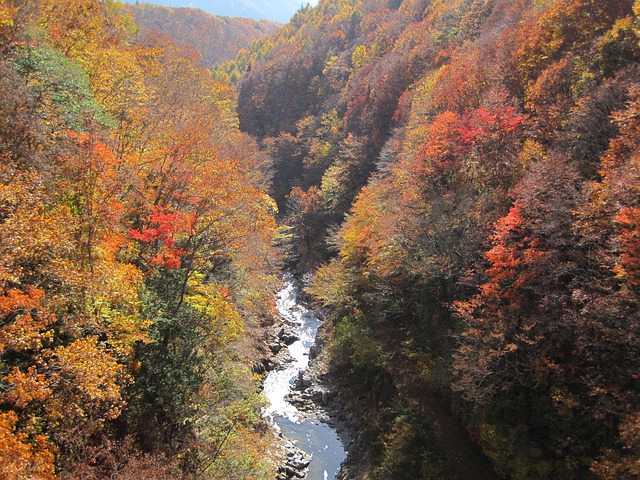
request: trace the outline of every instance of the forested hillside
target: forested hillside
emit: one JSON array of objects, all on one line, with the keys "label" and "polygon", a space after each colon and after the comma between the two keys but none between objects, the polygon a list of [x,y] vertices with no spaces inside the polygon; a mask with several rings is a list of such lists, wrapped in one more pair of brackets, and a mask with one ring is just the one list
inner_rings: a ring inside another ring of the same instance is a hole
[{"label": "forested hillside", "polygon": [[274,197],[284,212],[301,270],[315,271],[310,291],[336,327],[330,350],[335,373],[351,391],[351,404],[367,418],[371,465],[359,467],[358,478],[446,478],[447,466],[440,463],[436,438],[421,411],[435,399],[444,400],[503,477],[518,479],[635,479],[640,475],[640,154],[640,1],[624,0],[321,0],[317,8],[302,9],[286,27],[218,69],[217,78],[238,79],[240,129],[256,137],[274,160]]},{"label": "forested hillside", "polygon": [[[290,23],[209,72],[194,49],[211,43],[197,14],[187,22],[200,32],[171,33],[180,23],[163,19],[168,35],[138,27],[130,8],[115,0],[0,0],[0,477],[10,479],[274,479],[274,438],[260,416],[259,378],[250,371],[258,341],[271,321],[282,252],[299,273],[313,273],[307,290],[328,319],[330,373],[348,409],[363,420],[344,471],[357,480],[483,478],[475,454],[455,442],[474,441],[500,477],[515,479],[637,479],[640,469],[640,0],[321,0],[317,8],[303,7]],[[461,440],[453,415],[463,426]]]},{"label": "forested hillside", "polygon": [[[187,7],[200,9],[217,16],[222,16],[238,18],[249,18],[257,20],[267,19],[274,22],[287,23],[295,12],[302,6],[308,4],[316,5],[318,0],[232,0],[228,1],[220,0],[155,0],[152,2],[154,4],[180,8]],[[125,3],[135,4],[140,3],[139,0],[125,0]]]},{"label": "forested hillside", "polygon": [[101,479],[268,479],[276,475],[269,459],[272,442],[260,417],[258,386],[250,369],[255,339],[272,314],[278,259],[273,243],[276,234],[275,203],[267,194],[269,161],[249,136],[238,131],[232,89],[214,80],[193,50],[172,44],[165,36],[140,33],[122,3],[109,0],[0,0],[0,477],[4,479]]},{"label": "forested hillside", "polygon": [[214,16],[194,8],[172,8],[143,3],[137,3],[131,6],[136,24],[141,28],[148,31],[157,31],[167,34],[175,44],[182,46],[192,46],[202,57],[202,62],[205,67],[210,68],[217,63],[235,58],[239,50],[249,47],[252,42],[265,35],[272,33],[278,28],[279,24],[265,20],[254,20],[246,18],[234,18]]}]

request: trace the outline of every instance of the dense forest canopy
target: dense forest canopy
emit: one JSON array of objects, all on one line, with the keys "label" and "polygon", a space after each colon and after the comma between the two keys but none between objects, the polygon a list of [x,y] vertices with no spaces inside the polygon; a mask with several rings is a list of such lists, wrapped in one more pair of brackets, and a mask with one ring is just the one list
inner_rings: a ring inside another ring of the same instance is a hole
[{"label": "dense forest canopy", "polygon": [[[630,478],[640,475],[638,372],[640,365],[640,183],[638,161],[640,86],[640,3],[629,0],[327,0],[299,12],[287,26],[215,70],[219,79],[238,78],[238,112],[241,129],[258,138],[274,160],[273,196],[287,217],[302,269],[317,270],[310,291],[336,324],[332,353],[337,372],[353,390],[354,404],[372,418],[371,443],[378,454],[362,478],[432,478],[427,461],[414,453],[422,430],[396,406],[398,395],[418,405],[433,391],[440,392],[468,427],[471,435],[505,478]],[[408,377],[426,388],[401,391]],[[400,392],[388,393],[389,380]]]},{"label": "dense forest canopy", "polygon": [[0,469],[7,478],[172,478],[274,479],[273,440],[260,416],[259,384],[250,369],[263,328],[271,322],[281,254],[301,273],[313,273],[307,291],[326,315],[331,332],[327,348],[335,381],[350,408],[366,420],[346,467],[359,479],[439,479],[460,477],[427,413],[444,404],[459,420],[501,477],[515,479],[637,479],[640,469],[640,0],[320,0],[317,7],[302,7],[286,26],[240,50],[235,59],[206,70],[198,53],[163,34],[138,28],[129,7],[115,0],[0,0]]},{"label": "dense forest canopy", "polygon": [[274,478],[274,468],[267,452],[272,442],[260,417],[261,401],[251,367],[256,336],[273,311],[272,293],[277,279],[275,204],[267,194],[269,162],[249,137],[237,129],[233,90],[213,79],[192,49],[173,44],[166,36],[141,32],[122,3],[109,0],[0,0],[0,453],[0,476],[5,479],[96,478],[140,479],[145,478]]}]

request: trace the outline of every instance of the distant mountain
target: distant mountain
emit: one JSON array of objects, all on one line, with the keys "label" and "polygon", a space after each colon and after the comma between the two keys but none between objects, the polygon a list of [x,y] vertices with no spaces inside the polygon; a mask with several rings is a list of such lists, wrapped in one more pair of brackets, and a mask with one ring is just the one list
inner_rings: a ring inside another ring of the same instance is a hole
[{"label": "distant mountain", "polygon": [[253,41],[276,30],[280,24],[267,20],[256,20],[248,18],[232,18],[215,16],[198,9],[190,8],[172,8],[142,3],[138,3],[130,7],[134,13],[136,22],[142,29],[158,30],[166,34],[176,43],[182,45],[191,45],[202,57],[202,62],[205,67],[210,67],[217,63],[234,58],[240,49],[248,47]]},{"label": "distant mountain", "polygon": [[[307,4],[316,5],[319,0],[156,0],[153,2],[164,6],[177,7],[184,7],[199,8],[211,14],[223,16],[252,18],[255,19],[267,19],[282,23],[286,23],[296,11]],[[134,3],[134,0],[124,0],[128,3]]]}]

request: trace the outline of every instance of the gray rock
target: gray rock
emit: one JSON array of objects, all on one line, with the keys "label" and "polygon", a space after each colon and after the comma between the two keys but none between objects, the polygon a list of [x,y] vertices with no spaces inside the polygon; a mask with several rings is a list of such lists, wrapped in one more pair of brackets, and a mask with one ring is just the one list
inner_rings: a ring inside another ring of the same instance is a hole
[{"label": "gray rock", "polygon": [[289,331],[286,331],[284,327],[282,328],[281,328],[277,335],[280,340],[286,345],[288,346],[292,344],[300,339],[298,336],[293,333]]},{"label": "gray rock", "polygon": [[259,374],[261,374],[265,373],[266,370],[264,365],[261,363],[255,363],[251,368],[252,372]]},{"label": "gray rock", "polygon": [[300,339],[298,336],[292,333],[288,333],[290,334],[286,334],[282,337],[282,341],[288,346],[291,345]]},{"label": "gray rock", "polygon": [[303,375],[302,371],[298,376],[298,377],[295,383],[295,386],[297,390],[302,390],[306,389],[312,385],[312,380],[307,378]]},{"label": "gray rock", "polygon": [[298,471],[306,469],[310,464],[310,460],[292,460],[292,461],[288,463],[291,467]]},{"label": "gray rock", "polygon": [[277,367],[277,363],[270,359],[265,358],[261,360],[261,361],[265,371],[269,372],[273,370]]}]

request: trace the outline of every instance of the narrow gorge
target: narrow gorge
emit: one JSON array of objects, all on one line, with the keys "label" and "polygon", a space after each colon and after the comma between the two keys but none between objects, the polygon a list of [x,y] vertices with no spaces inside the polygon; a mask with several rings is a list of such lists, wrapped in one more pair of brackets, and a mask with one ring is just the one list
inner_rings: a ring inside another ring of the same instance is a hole
[{"label": "narrow gorge", "polygon": [[302,478],[326,480],[335,478],[346,455],[344,446],[335,429],[328,424],[328,417],[320,405],[327,402],[326,396],[332,393],[325,390],[316,390],[315,394],[307,395],[306,409],[299,409],[295,406],[305,404],[301,398],[294,395],[298,387],[314,387],[308,384],[301,385],[304,373],[310,363],[321,321],[314,313],[301,303],[298,280],[291,274],[285,274],[283,288],[277,293],[277,309],[282,318],[282,323],[278,323],[274,341],[269,346],[277,356],[275,368],[268,373],[264,382],[263,394],[270,404],[263,409],[263,414],[281,434],[287,446],[287,457],[279,471],[278,479]]}]

